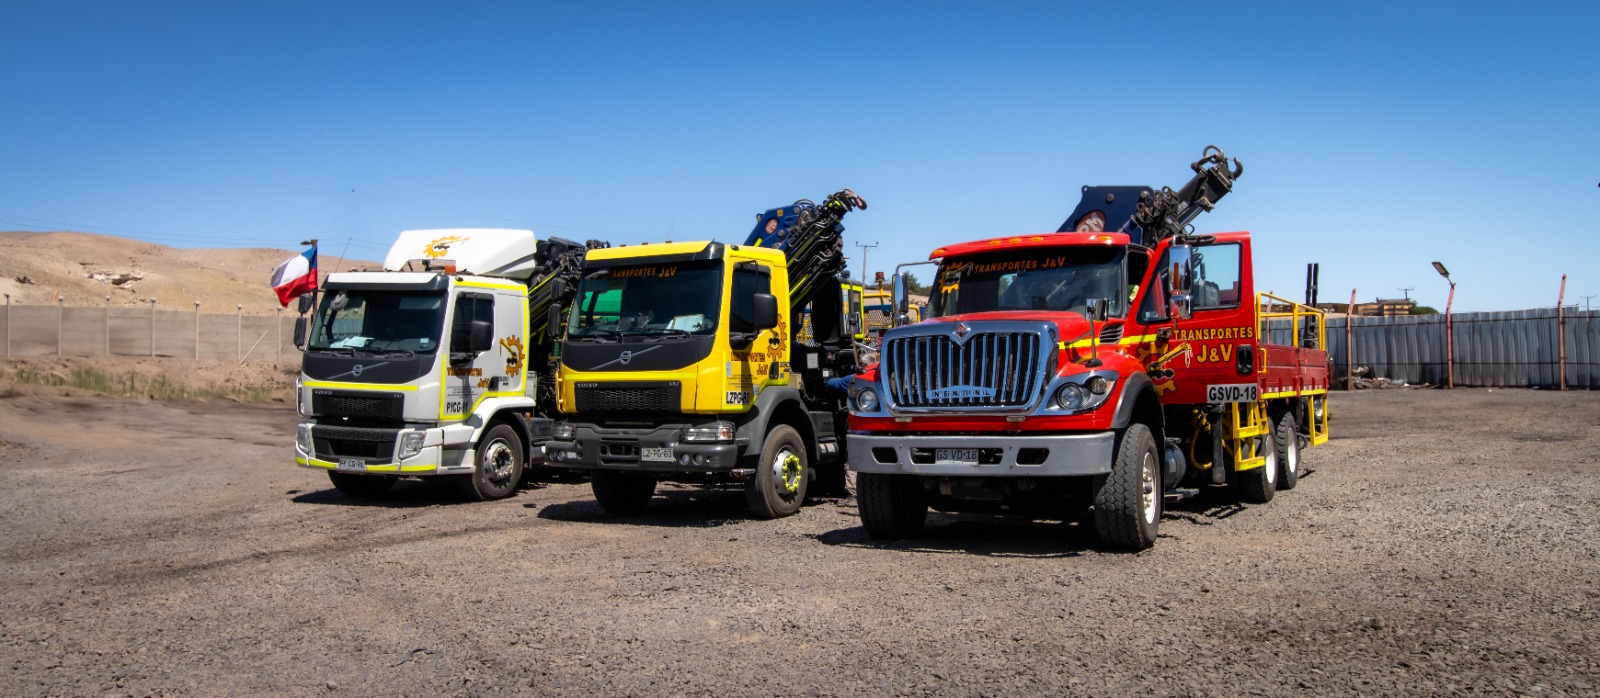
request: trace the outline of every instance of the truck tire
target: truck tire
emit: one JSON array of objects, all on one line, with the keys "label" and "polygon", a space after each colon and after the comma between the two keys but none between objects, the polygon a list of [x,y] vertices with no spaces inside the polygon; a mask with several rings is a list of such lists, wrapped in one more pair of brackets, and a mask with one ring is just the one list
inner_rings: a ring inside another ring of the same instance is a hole
[{"label": "truck tire", "polygon": [[1291,490],[1297,485],[1300,454],[1299,450],[1297,421],[1294,410],[1284,410],[1274,422],[1274,436],[1273,441],[1278,463],[1278,479],[1276,487],[1280,490]]},{"label": "truck tire", "polygon": [[608,513],[621,516],[641,514],[647,507],[655,492],[657,481],[656,477],[648,473],[612,470],[594,470],[591,475],[591,489],[600,507]]},{"label": "truck tire", "polygon": [[857,473],[857,497],[858,511],[868,535],[876,539],[896,539],[914,537],[923,530],[929,507],[925,492],[916,476],[875,473]]},{"label": "truck tire", "polygon": [[389,492],[397,481],[396,477],[384,476],[358,475],[354,474],[329,471],[328,475],[331,482],[336,490],[347,497],[354,499],[368,499],[380,497]]},{"label": "truck tire", "polygon": [[475,450],[475,467],[473,473],[462,478],[459,483],[464,496],[477,501],[486,501],[502,499],[513,495],[519,487],[525,465],[523,446],[520,435],[511,425],[500,423],[489,428],[480,439]]},{"label": "truck tire", "polygon": [[762,450],[746,489],[747,502],[750,512],[759,518],[772,519],[790,516],[798,511],[805,498],[809,478],[807,456],[803,440],[794,428],[786,424],[780,424],[771,428],[763,442]]},{"label": "truck tire", "polygon": [[1095,494],[1093,509],[1096,533],[1103,544],[1120,549],[1135,551],[1150,548],[1156,540],[1163,501],[1160,459],[1154,438],[1146,425],[1135,423],[1127,427],[1120,435],[1111,473],[1103,478]]},{"label": "truck tire", "polygon": [[1234,471],[1234,485],[1240,499],[1246,503],[1263,504],[1271,501],[1275,492],[1279,467],[1276,447],[1270,442],[1274,439],[1270,434],[1259,437],[1261,441],[1258,451],[1264,456],[1266,462],[1263,466],[1244,471]]}]

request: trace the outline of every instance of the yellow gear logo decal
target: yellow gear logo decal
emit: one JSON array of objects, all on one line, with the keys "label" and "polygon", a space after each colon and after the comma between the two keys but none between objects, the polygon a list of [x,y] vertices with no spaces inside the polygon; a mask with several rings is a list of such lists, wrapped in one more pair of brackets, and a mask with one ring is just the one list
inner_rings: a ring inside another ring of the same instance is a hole
[{"label": "yellow gear logo decal", "polygon": [[468,238],[456,236],[446,236],[434,240],[427,245],[424,251],[426,258],[431,259],[439,259],[444,257],[448,252],[451,246],[457,243],[468,241]]},{"label": "yellow gear logo decal", "polygon": [[525,358],[525,353],[521,338],[517,336],[512,336],[499,340],[498,343],[503,353],[507,354],[505,372],[506,377],[514,377],[520,374]]}]

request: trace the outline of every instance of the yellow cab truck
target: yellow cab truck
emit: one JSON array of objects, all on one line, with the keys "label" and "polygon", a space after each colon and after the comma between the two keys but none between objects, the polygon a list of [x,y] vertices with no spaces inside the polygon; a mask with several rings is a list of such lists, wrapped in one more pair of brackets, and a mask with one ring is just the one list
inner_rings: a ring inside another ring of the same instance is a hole
[{"label": "yellow cab truck", "polygon": [[[833,299],[843,298],[842,216],[866,203],[845,189],[817,204],[807,201],[763,213],[746,243],[684,242],[590,250],[566,325],[558,375],[561,417],[545,450],[550,464],[589,472],[596,501],[609,513],[626,514],[641,512],[652,498],[658,481],[743,483],[751,512],[762,519],[789,516],[799,510],[815,477],[824,487],[843,480],[844,389],[836,379],[856,372],[853,332]],[[795,337],[809,306],[813,333],[808,342]]]}]

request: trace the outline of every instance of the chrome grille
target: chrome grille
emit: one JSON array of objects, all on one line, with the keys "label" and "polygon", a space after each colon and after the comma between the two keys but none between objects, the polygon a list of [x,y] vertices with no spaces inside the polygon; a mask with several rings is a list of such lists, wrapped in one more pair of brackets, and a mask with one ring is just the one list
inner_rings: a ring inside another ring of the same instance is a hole
[{"label": "chrome grille", "polygon": [[885,380],[892,406],[909,408],[972,407],[1022,408],[1031,404],[1040,388],[1041,337],[1035,332],[988,332],[974,334],[960,344],[947,335],[929,335],[890,338],[881,354]]}]

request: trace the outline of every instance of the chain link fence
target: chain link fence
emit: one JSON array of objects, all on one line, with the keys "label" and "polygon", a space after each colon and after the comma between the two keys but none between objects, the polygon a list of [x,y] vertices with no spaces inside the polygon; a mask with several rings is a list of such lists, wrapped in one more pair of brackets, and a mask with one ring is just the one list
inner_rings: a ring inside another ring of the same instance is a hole
[{"label": "chain link fence", "polygon": [[153,304],[147,308],[46,306],[12,304],[6,305],[0,327],[6,357],[43,356],[99,356],[160,357],[271,362],[300,359],[292,341],[294,315],[285,312],[275,316],[254,316],[235,313],[204,313],[204,305],[186,310],[163,310]]}]

